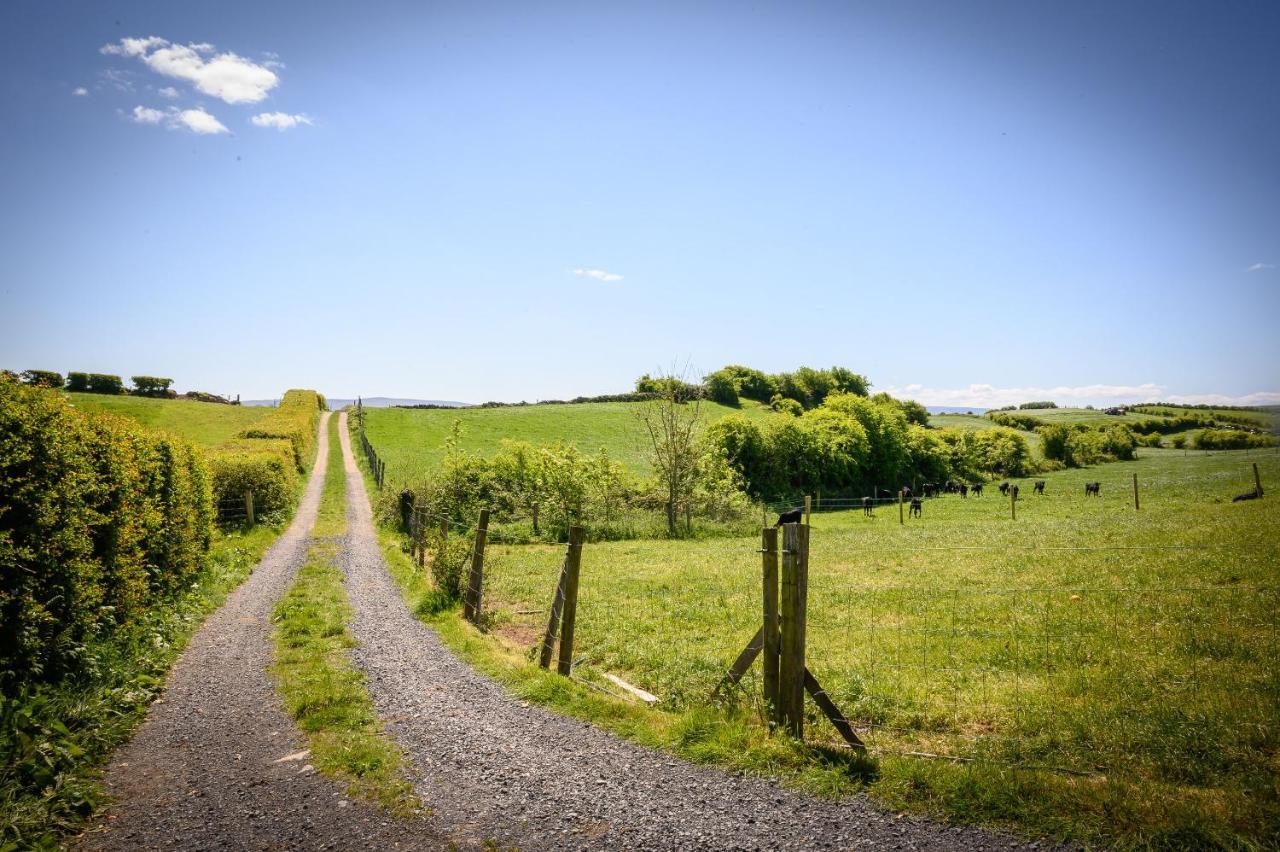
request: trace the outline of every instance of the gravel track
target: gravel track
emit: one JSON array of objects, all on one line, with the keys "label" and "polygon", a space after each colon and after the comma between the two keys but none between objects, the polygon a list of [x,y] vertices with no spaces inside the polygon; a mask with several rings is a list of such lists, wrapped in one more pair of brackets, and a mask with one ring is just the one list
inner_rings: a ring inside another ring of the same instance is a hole
[{"label": "gravel track", "polygon": [[982,829],[947,826],[917,818],[900,818],[873,805],[864,795],[828,802],[757,779],[701,767],[628,743],[589,725],[514,700],[501,686],[462,663],[407,609],[381,558],[363,480],[354,462],[343,413],[338,427],[346,471],[349,532],[343,559],[354,617],[350,629],[359,643],[354,659],[367,673],[374,705],[411,761],[416,791],[436,815],[436,827],[462,848],[495,842],[523,849],[842,849],[985,850],[1046,847]]},{"label": "gravel track", "polygon": [[115,802],[80,839],[81,847],[96,850],[185,849],[384,849],[441,848],[439,840],[428,836],[423,824],[397,821],[373,807],[346,798],[333,783],[312,771],[304,759],[276,762],[307,747],[286,713],[267,670],[273,659],[270,615],[303,563],[319,505],[328,454],[327,413],[322,416],[318,454],[301,505],[287,531],[275,542],[251,575],[199,629],[170,674],[163,699],[154,704],[133,740],[116,754],[106,773],[106,784]]}]

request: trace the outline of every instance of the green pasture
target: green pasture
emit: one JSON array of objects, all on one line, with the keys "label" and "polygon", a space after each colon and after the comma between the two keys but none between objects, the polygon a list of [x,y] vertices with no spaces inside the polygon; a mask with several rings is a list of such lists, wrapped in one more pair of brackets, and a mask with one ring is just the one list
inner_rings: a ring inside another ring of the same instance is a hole
[{"label": "green pasture", "polygon": [[77,408],[92,412],[103,411],[127,417],[149,428],[168,432],[188,439],[205,448],[211,448],[232,440],[239,432],[263,419],[274,410],[269,407],[238,406],[183,400],[82,393],[67,393],[68,397]]},{"label": "green pasture", "polygon": [[[816,513],[812,523],[809,608],[809,666],[870,745],[881,767],[871,791],[897,805],[924,808],[962,820],[1009,822],[1064,837],[1113,840],[1130,846],[1243,848],[1280,837],[1276,755],[1280,753],[1280,455],[1275,450],[1203,453],[1143,449],[1139,461],[1045,475],[1046,495],[1033,495],[1030,480],[1021,480],[1017,517],[992,485],[982,498],[950,496],[925,501],[922,517],[899,524],[897,504],[881,505],[870,519],[859,510]],[[662,698],[660,715],[703,712],[712,688],[760,623],[760,540],[751,538],[696,541],[653,540],[590,544],[583,555],[575,653],[582,678],[612,672]],[[491,641],[526,657],[539,639],[563,554],[562,547],[490,545],[486,565],[486,609],[493,615]],[[752,672],[732,704],[756,719],[760,684]],[[1254,461],[1275,496],[1236,504],[1229,498],[1252,487]],[[811,716],[808,737],[834,746],[839,742],[827,722]],[[1101,497],[1084,497],[1084,482],[1102,481]],[[1141,510],[1134,509],[1132,477],[1138,474]]]},{"label": "green pasture", "polygon": [[[422,478],[440,464],[455,421],[461,423],[461,448],[482,455],[497,452],[503,439],[527,441],[535,444],[570,443],[591,454],[604,450],[614,459],[643,474],[649,471],[643,427],[635,416],[640,403],[585,403],[577,404],[450,409],[365,409],[367,436],[387,466],[387,483],[407,482]],[[766,406],[744,399],[739,409],[708,401],[701,402],[701,412],[708,423],[734,412],[757,418],[777,416]]]}]

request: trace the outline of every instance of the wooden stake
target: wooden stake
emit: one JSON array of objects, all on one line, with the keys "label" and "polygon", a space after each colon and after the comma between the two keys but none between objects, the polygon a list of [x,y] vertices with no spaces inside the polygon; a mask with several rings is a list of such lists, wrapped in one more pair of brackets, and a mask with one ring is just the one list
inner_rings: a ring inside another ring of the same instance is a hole
[{"label": "wooden stake", "polygon": [[1139,488],[1138,477],[1136,471],[1133,475],[1133,489],[1135,510],[1140,510]]},{"label": "wooden stake", "polygon": [[1011,505],[1011,519],[1016,521],[1016,503],[1017,495],[1012,486],[1009,490]]},{"label": "wooden stake", "polygon": [[1255,491],[1259,498],[1263,496],[1263,489],[1261,485],[1259,471],[1257,463],[1255,462],[1252,464],[1255,481]]},{"label": "wooden stake", "polygon": [[735,660],[728,671],[718,684],[711,694],[712,699],[716,698],[723,690],[738,683],[762,650],[764,642],[764,629],[762,625],[756,632]]},{"label": "wooden stake", "polygon": [[806,668],[804,675],[804,685],[816,704],[823,712],[850,746],[860,751],[866,752],[865,745],[856,734],[850,724],[812,674]]},{"label": "wooden stake", "polygon": [[900,524],[904,525],[905,523],[903,510],[904,508],[904,501],[905,493],[903,489],[899,489],[899,504]]},{"label": "wooden stake", "polygon": [[812,500],[811,496],[807,495],[804,498],[804,522],[807,527],[810,523],[810,519],[812,506]]},{"label": "wooden stake", "polygon": [[427,523],[427,515],[426,508],[424,507],[419,511],[418,524],[418,536],[419,540],[418,547],[418,563],[419,567],[425,567],[425,550],[427,535],[426,529]]},{"label": "wooden stake", "polygon": [[246,490],[244,497],[246,512],[247,522],[249,526],[253,526],[255,522],[254,499],[252,490]]},{"label": "wooden stake", "polygon": [[779,664],[780,646],[779,623],[779,566],[777,541],[778,537],[776,527],[763,527],[762,533],[763,601],[763,697],[770,725],[780,724],[779,707]]},{"label": "wooden stake", "polygon": [[568,676],[571,672],[578,589],[582,547],[585,535],[584,527],[576,526],[570,528],[566,566],[564,605],[559,651],[558,672],[562,675]]},{"label": "wooden stake", "polygon": [[569,556],[567,551],[558,579],[539,661],[540,667],[548,670],[553,656],[555,641],[559,630],[561,614],[563,608],[565,587]]},{"label": "wooden stake", "polygon": [[779,678],[779,700],[782,722],[787,731],[796,738],[803,738],[803,707],[807,608],[808,526],[799,524],[784,524],[781,575],[780,627],[781,635]]},{"label": "wooden stake", "polygon": [[532,523],[534,537],[540,535],[539,528],[539,505],[535,502],[531,507]]},{"label": "wooden stake", "polygon": [[482,611],[483,564],[485,546],[487,539],[487,526],[489,518],[489,508],[480,509],[476,532],[469,580],[464,601],[464,617],[474,623],[478,622]]}]

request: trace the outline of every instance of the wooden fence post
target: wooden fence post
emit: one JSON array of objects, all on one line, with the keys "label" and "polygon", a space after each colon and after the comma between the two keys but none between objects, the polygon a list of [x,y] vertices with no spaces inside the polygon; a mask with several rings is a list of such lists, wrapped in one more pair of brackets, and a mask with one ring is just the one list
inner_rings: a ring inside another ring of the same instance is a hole
[{"label": "wooden fence post", "polygon": [[1133,489],[1135,510],[1140,510],[1139,485],[1137,472],[1133,473]]},{"label": "wooden fence post", "polygon": [[1011,519],[1016,521],[1016,508],[1017,492],[1013,486],[1009,490],[1011,505]]},{"label": "wooden fence post", "polygon": [[899,489],[899,506],[900,524],[905,525],[904,514],[904,503],[905,493],[903,489]]},{"label": "wooden fence post", "polygon": [[489,509],[485,508],[480,510],[477,526],[467,589],[464,598],[464,617],[475,624],[479,621],[482,609],[483,565],[485,545],[487,538],[487,526],[489,518]]},{"label": "wooden fence post", "polygon": [[1255,491],[1259,498],[1263,496],[1263,489],[1261,485],[1259,471],[1257,463],[1253,461],[1252,465],[1255,482]]},{"label": "wooden fence post", "polygon": [[249,526],[253,526],[255,522],[254,499],[252,490],[246,490],[244,496],[247,522]]},{"label": "wooden fence post", "polygon": [[539,528],[539,505],[535,503],[531,505],[532,523],[534,537],[540,535]]},{"label": "wooden fence post", "polygon": [[804,498],[804,522],[806,526],[810,524],[810,519],[812,507],[812,499],[810,495],[806,495]]},{"label": "wooden fence post", "polygon": [[422,507],[419,513],[418,524],[418,536],[419,540],[418,549],[418,564],[420,568],[425,567],[425,553],[427,537],[426,531],[427,519],[427,514],[426,507]]},{"label": "wooden fence post", "polygon": [[576,620],[576,608],[582,547],[585,534],[584,528],[577,526],[569,528],[568,550],[566,557],[564,604],[557,670],[559,674],[566,676],[571,674],[573,656],[573,648]]},{"label": "wooden fence post", "polygon": [[763,695],[768,722],[771,728],[781,724],[779,696],[780,637],[779,632],[779,568],[777,527],[764,527],[762,531],[763,603]]},{"label": "wooden fence post", "polygon": [[805,653],[807,610],[808,525],[788,524],[783,527],[783,544],[781,568],[779,698],[782,722],[787,731],[796,738],[803,738],[803,707],[805,672]]},{"label": "wooden fence post", "polygon": [[569,553],[568,548],[558,578],[539,660],[540,667],[548,670],[554,653],[555,641],[559,630],[564,600],[565,587],[568,568]]}]

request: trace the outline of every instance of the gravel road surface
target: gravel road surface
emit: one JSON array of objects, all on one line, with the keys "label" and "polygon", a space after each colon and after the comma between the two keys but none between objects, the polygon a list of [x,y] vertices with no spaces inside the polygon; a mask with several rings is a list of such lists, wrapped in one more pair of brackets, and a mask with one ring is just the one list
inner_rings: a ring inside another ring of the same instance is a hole
[{"label": "gravel road surface", "polygon": [[106,784],[116,803],[79,839],[83,848],[98,850],[182,849],[186,850],[379,849],[443,848],[439,839],[428,834],[427,825],[394,820],[375,808],[343,796],[336,785],[311,770],[305,756],[285,759],[305,749],[305,743],[286,713],[267,670],[273,658],[269,616],[304,560],[318,507],[328,454],[327,412],[321,422],[318,456],[296,517],[249,577],[200,628],[170,674],[164,697],[155,703],[133,740],[117,753],[106,774]]},{"label": "gravel road surface", "polygon": [[349,531],[343,560],[354,617],[351,630],[360,645],[355,660],[367,673],[374,703],[391,733],[409,754],[417,792],[436,813],[435,826],[461,848],[496,842],[526,850],[555,849],[830,849],[985,850],[1047,847],[977,828],[955,828],[916,818],[899,818],[858,795],[835,803],[781,788],[767,781],[695,766],[624,741],[588,725],[515,701],[498,684],[467,667],[408,611],[381,558],[363,480],[355,465],[343,413],[338,430],[346,469]]}]

